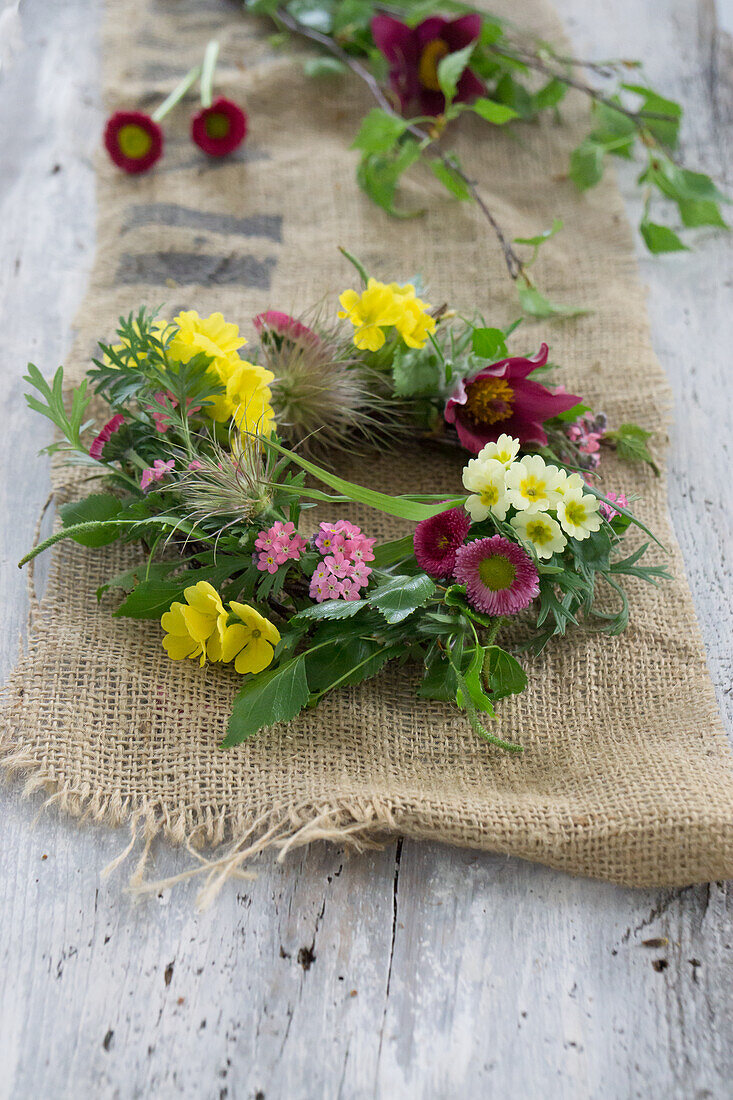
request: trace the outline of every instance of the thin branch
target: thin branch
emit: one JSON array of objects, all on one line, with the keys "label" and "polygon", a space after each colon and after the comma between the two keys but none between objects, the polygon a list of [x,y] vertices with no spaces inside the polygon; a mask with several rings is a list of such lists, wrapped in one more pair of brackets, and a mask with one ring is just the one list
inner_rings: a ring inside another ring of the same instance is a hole
[{"label": "thin branch", "polygon": [[[425,130],[413,123],[408,123],[406,130],[426,148],[431,147],[432,155],[439,159],[450,172],[461,180],[479,209],[491,227],[502,249],[507,270],[514,281],[521,276],[529,285],[530,283],[522,262],[480,193],[475,182],[462,170],[451,155],[433,145],[434,138]],[[294,34],[320,45],[345,65],[366,84],[375,100],[384,111],[393,117],[402,119],[402,116],[371,72],[330,37],[303,24],[282,8],[278,8],[272,15],[275,20]]]}]

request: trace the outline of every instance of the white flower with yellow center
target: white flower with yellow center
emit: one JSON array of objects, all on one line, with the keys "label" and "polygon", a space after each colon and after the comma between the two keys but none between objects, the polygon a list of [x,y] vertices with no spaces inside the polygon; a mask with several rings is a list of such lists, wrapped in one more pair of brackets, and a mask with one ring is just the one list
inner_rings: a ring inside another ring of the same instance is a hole
[{"label": "white flower with yellow center", "polygon": [[477,456],[479,460],[490,459],[495,459],[502,463],[505,467],[509,467],[516,457],[520,448],[520,441],[507,434],[501,434],[495,442],[491,442],[485,445]]},{"label": "white flower with yellow center", "polygon": [[559,469],[560,480],[556,488],[558,493],[563,497],[569,492],[579,491],[583,492],[586,488],[586,484],[580,474],[576,472],[569,474],[565,469]]},{"label": "white flower with yellow center", "polygon": [[505,478],[506,470],[503,464],[494,458],[482,459],[476,458],[469,461],[463,472],[463,485],[471,494],[465,502],[465,508],[475,523],[485,519],[491,514],[501,521],[505,519],[509,503],[506,493]]},{"label": "white flower with yellow center", "polygon": [[540,455],[529,455],[518,461],[511,464],[506,473],[506,484],[509,503],[519,511],[540,512],[554,509],[562,498],[558,490],[561,479],[559,469],[553,465],[547,465]]},{"label": "white flower with yellow center", "polygon": [[558,523],[553,517],[544,512],[534,513],[523,511],[515,515],[510,521],[511,525],[522,541],[532,546],[538,558],[543,559],[549,559],[555,553],[561,552],[567,544],[567,540]]},{"label": "white flower with yellow center", "polygon": [[600,528],[602,519],[599,509],[599,503],[597,498],[580,490],[574,490],[565,493],[557,507],[558,518],[566,534],[575,539],[581,541]]}]

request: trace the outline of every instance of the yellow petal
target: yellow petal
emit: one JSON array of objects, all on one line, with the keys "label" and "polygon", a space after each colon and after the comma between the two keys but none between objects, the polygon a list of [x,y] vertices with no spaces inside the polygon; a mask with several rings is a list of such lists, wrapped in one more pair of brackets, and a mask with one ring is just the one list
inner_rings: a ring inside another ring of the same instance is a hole
[{"label": "yellow petal", "polygon": [[257,673],[265,669],[271,663],[274,653],[273,647],[261,637],[252,640],[237,656],[235,662],[235,669],[239,674],[252,673]]},{"label": "yellow petal", "polygon": [[216,619],[212,616],[204,615],[196,609],[191,607],[183,607],[182,614],[189,634],[196,642],[203,643],[207,641],[214,631],[216,626]]},{"label": "yellow petal", "polygon": [[181,660],[190,657],[196,656],[200,650],[200,644],[189,637],[180,637],[176,635],[169,634],[164,637],[162,643],[169,657],[173,660]]},{"label": "yellow petal", "polygon": [[193,608],[205,615],[218,615],[223,609],[220,597],[215,588],[209,582],[201,581],[195,585],[187,587],[184,592],[187,603]]},{"label": "yellow petal", "polygon": [[179,602],[175,602],[171,604],[170,609],[161,616],[161,625],[163,629],[169,633],[176,635],[187,636],[188,634],[182,614],[183,605]]}]

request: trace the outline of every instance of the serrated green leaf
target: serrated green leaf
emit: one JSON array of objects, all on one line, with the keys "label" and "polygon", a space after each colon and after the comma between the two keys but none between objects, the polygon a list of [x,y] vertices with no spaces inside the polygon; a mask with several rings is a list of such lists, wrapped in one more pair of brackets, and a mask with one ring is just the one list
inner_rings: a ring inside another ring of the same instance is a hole
[{"label": "serrated green leaf", "polygon": [[380,612],[391,625],[401,622],[429,600],[435,594],[435,584],[426,574],[422,573],[414,576],[395,576],[371,592],[367,598],[368,603]]},{"label": "serrated green leaf", "polygon": [[483,674],[493,699],[497,700],[513,694],[519,694],[526,688],[528,680],[525,672],[520,663],[510,654],[497,645],[486,646],[483,667]]},{"label": "serrated green leaf", "polygon": [[461,201],[471,201],[472,197],[470,192],[462,178],[458,175],[453,168],[440,159],[434,158],[429,161],[431,170],[436,177],[444,186],[448,192]]},{"label": "serrated green leaf", "polygon": [[496,361],[507,357],[508,353],[505,333],[501,329],[489,327],[477,327],[472,330],[472,347],[474,354],[481,358],[489,360]]},{"label": "serrated green leaf", "polygon": [[730,228],[723,218],[718,203],[713,200],[678,200],[678,206],[683,226],[691,228],[705,226],[713,226],[724,229]]},{"label": "serrated green leaf", "polygon": [[279,722],[293,720],[308,702],[310,694],[305,668],[305,653],[292,658],[278,667],[258,674],[244,684],[235,698],[226,736],[222,743],[222,748],[230,748],[247,740],[263,728]]},{"label": "serrated green leaf", "polygon": [[522,238],[518,237],[514,238],[514,243],[522,244],[530,246],[539,247],[556,234],[562,230],[564,224],[562,219],[555,217],[550,227],[535,236]]},{"label": "serrated green leaf", "polygon": [[666,253],[689,250],[677,234],[669,227],[644,219],[640,224],[640,231],[643,239],[649,251],[654,254]]},{"label": "serrated green leaf", "polygon": [[348,67],[336,57],[324,56],[322,57],[308,58],[304,64],[304,70],[306,75],[313,78],[324,77],[331,77],[348,72]]},{"label": "serrated green leaf", "polygon": [[404,133],[408,125],[407,121],[380,108],[373,108],[363,120],[358,133],[352,144],[351,148],[360,150],[365,153],[385,153],[390,151]]},{"label": "serrated green leaf", "polygon": [[397,150],[391,150],[389,154],[364,153],[357,170],[357,181],[360,187],[369,198],[393,217],[404,219],[419,216],[423,211],[402,211],[396,208],[395,201],[398,186],[403,173],[420,158],[421,152],[417,142],[411,139],[403,141]]},{"label": "serrated green leaf", "polygon": [[351,618],[368,605],[365,600],[348,601],[335,599],[314,604],[302,610],[289,621],[293,623],[298,623],[306,621],[342,620]]},{"label": "serrated green leaf", "polygon": [[423,349],[398,349],[394,357],[392,371],[394,391],[397,396],[435,395],[439,389],[443,374],[443,369],[437,355],[431,347]]},{"label": "serrated green leaf", "polygon": [[555,317],[573,317],[587,314],[589,310],[552,302],[534,286],[518,281],[517,287],[520,304],[525,313],[539,319],[549,319]]}]

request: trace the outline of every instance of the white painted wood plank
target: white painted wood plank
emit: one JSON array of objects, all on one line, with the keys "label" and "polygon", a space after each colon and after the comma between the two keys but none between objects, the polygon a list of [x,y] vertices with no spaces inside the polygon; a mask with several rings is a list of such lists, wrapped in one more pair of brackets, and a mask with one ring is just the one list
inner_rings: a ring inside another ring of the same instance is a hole
[{"label": "white painted wood plank", "polygon": [[[295,854],[283,867],[264,859],[257,882],[232,887],[209,914],[194,914],[192,886],[133,906],[120,891],[121,875],[103,884],[98,871],[124,847],[123,835],[44,814],[32,829],[39,802],[23,802],[16,787],[1,791],[3,823],[0,924],[0,1097],[131,1097],[480,1097],[497,1094],[563,1097],[727,1097],[731,1075],[731,902],[722,886],[678,891],[627,891],[495,857],[413,842],[348,861],[326,846]],[[25,8],[27,51],[0,84],[0,132],[14,155],[0,162],[0,398],[4,434],[0,441],[0,584],[5,630],[0,638],[0,673],[10,670],[27,604],[15,561],[27,545],[48,484],[35,457],[39,424],[21,406],[20,370],[31,354],[46,371],[62,359],[93,248],[93,175],[90,161],[102,120],[98,91],[97,6],[92,0],[38,0]],[[648,282],[655,344],[672,378],[678,400],[670,496],[716,682],[730,718],[729,627],[731,486],[724,476],[729,391],[731,244],[721,238],[690,256],[641,261]],[[730,119],[730,70],[725,67],[725,42],[712,47],[711,5],[664,0],[641,9],[633,0],[560,0],[579,49],[601,56],[645,54],[653,78],[694,104],[696,121],[686,134],[690,154],[711,168],[731,167],[719,139]],[[154,871],[162,876],[184,868],[185,858],[161,846]],[[664,938],[668,945],[644,948],[642,941]],[[730,0],[723,15],[733,27]]]}]

